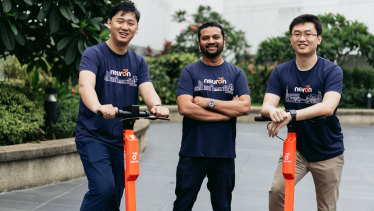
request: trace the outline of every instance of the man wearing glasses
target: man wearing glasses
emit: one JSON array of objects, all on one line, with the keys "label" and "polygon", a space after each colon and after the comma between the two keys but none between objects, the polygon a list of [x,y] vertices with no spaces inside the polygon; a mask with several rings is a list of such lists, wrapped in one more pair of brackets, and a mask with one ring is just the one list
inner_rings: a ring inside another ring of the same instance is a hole
[{"label": "man wearing glasses", "polygon": [[[322,42],[322,25],[315,15],[305,14],[295,18],[289,26],[291,43],[296,55],[295,59],[277,66],[273,71],[270,77],[261,112],[262,115],[270,117],[272,121],[269,126],[269,136],[273,137],[277,135],[280,129],[292,121],[302,121],[297,124],[297,147],[296,162],[295,185],[308,173],[311,172],[315,186],[318,211],[335,211],[339,193],[339,189],[344,161],[344,151],[343,136],[339,121],[336,116],[337,107],[341,98],[343,74],[342,69],[337,65],[316,55],[317,46]],[[285,181],[282,174],[282,155],[278,162],[272,186],[269,192],[269,211],[283,210],[284,203]],[[326,116],[326,120],[316,120],[316,122],[307,122],[302,120],[310,119],[319,116]],[[284,100],[285,109],[277,107],[281,99]]]}]

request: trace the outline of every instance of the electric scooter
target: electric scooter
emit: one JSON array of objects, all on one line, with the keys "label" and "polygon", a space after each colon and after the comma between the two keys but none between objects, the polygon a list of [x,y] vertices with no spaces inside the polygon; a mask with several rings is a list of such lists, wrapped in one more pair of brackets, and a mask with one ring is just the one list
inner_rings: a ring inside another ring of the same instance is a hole
[{"label": "electric scooter", "polygon": [[[294,197],[295,179],[296,145],[297,136],[296,131],[297,122],[291,121],[287,126],[288,131],[287,136],[288,137],[284,140],[283,147],[282,170],[283,175],[285,179],[285,192],[284,211],[293,211],[294,207]],[[272,121],[270,118],[262,116],[256,116],[254,121]],[[317,117],[310,120],[305,121],[323,120],[325,119],[325,115],[320,117]]]},{"label": "electric scooter", "polygon": [[135,182],[139,175],[139,142],[137,138],[134,133],[134,127],[135,121],[141,118],[145,119],[154,120],[158,119],[163,120],[169,120],[169,118],[161,117],[155,117],[152,113],[148,111],[144,111],[140,112],[138,105],[133,105],[128,107],[124,107],[123,110],[119,110],[115,117],[122,118],[123,124],[123,130],[124,152],[124,169],[125,191],[125,195],[126,211],[136,211],[136,193]]}]

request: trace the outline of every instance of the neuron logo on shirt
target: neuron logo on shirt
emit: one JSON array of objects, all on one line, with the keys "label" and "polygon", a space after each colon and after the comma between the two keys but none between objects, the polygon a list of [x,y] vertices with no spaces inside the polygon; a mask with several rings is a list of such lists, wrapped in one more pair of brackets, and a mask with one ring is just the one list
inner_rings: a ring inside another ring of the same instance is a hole
[{"label": "neuron logo on shirt", "polygon": [[306,85],[305,88],[301,87],[296,87],[294,88],[294,92],[310,93],[312,92],[312,87],[311,89],[310,85]]},{"label": "neuron logo on shirt", "polygon": [[209,79],[204,79],[204,83],[209,84],[225,84],[227,83],[225,79],[224,81],[224,77],[218,77],[218,78],[217,80]]},{"label": "neuron logo on shirt", "polygon": [[128,71],[128,69],[123,69],[122,73],[121,71],[111,70],[110,69],[110,74],[116,76],[120,76],[131,77],[131,72]]},{"label": "neuron logo on shirt", "polygon": [[[234,90],[234,87],[232,83],[228,84],[227,85],[227,81],[223,78],[225,77],[217,77],[219,78],[215,80],[211,79],[205,79],[202,81],[198,80],[198,82],[197,86],[194,87],[194,91],[200,91],[204,90],[206,91],[223,92],[231,94],[233,94]],[[221,86],[222,85],[224,86]]]},{"label": "neuron logo on shirt", "polygon": [[112,70],[110,70],[106,71],[106,76],[105,74],[104,80],[110,82],[121,84],[127,84],[130,86],[137,86],[137,76],[135,76],[131,77],[132,74],[131,73],[128,69],[123,69],[122,71]]},{"label": "neuron logo on shirt", "polygon": [[309,84],[305,88],[301,87],[295,87],[293,93],[291,89],[290,91],[292,92],[290,94],[287,86],[286,89],[285,102],[290,103],[297,103],[314,104],[322,102],[322,95],[321,91],[318,90],[317,92],[319,92],[317,94],[313,94],[312,91],[312,87],[311,89]]}]

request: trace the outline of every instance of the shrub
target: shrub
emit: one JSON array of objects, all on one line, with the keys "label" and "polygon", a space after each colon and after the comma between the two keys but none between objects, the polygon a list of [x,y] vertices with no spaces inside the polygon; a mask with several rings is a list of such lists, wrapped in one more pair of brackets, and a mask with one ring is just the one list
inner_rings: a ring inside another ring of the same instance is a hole
[{"label": "shrub", "polygon": [[75,136],[76,126],[76,122],[78,114],[79,108],[79,103],[80,101],[77,95],[68,95],[68,96],[61,99],[58,99],[57,106],[57,121],[55,124],[46,127],[46,135],[48,139],[55,139],[73,137]]},{"label": "shrub", "polygon": [[339,107],[348,108],[362,108],[366,107],[367,100],[366,97],[368,92],[374,95],[374,70],[371,68],[362,68],[356,67],[354,68],[343,68],[343,94],[340,103]]},{"label": "shrub", "polygon": [[41,130],[40,130],[43,125],[44,121],[43,117],[44,113],[42,105],[38,104],[36,99],[39,97],[34,93],[30,92],[29,89],[23,89],[16,87],[4,84],[0,84],[0,145],[7,145],[23,143],[27,141],[36,140],[40,139],[41,135]]},{"label": "shrub", "polygon": [[194,54],[186,53],[170,53],[157,57],[151,58],[147,58],[146,60],[149,66],[149,71],[151,76],[152,82],[157,92],[160,97],[163,104],[176,104],[176,93],[177,85],[181,71],[185,66],[192,63],[197,61],[198,59]]},{"label": "shrub", "polygon": [[246,75],[249,89],[250,89],[251,100],[252,104],[262,104],[263,100],[266,90],[268,82],[268,79],[272,71],[275,67],[277,63],[262,65],[256,65],[252,58],[252,60],[246,63],[242,63],[238,65],[244,72]]}]

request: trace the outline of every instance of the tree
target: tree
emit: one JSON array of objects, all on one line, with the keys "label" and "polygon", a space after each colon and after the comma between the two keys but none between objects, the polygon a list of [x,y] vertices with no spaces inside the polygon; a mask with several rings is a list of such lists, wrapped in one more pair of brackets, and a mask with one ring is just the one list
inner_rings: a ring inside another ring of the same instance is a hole
[{"label": "tree", "polygon": [[1,57],[6,57],[9,55],[15,55],[22,64],[28,64],[28,72],[35,68],[47,71],[49,68],[52,74],[62,81],[77,73],[81,56],[85,48],[103,41],[108,37],[109,33],[105,25],[106,12],[112,3],[104,0],[89,0],[85,1],[69,0],[57,1],[59,0],[2,0],[0,7],[0,20],[1,36],[0,47]]},{"label": "tree", "polygon": [[[318,16],[323,26],[322,41],[320,45],[317,49],[317,54],[336,63],[341,66],[347,62],[347,55],[360,55],[366,58],[370,65],[374,66],[374,35],[370,34],[366,25],[356,21],[350,21],[340,14],[335,15],[330,13],[328,14]],[[270,38],[260,43],[256,58],[256,63],[271,62],[277,61],[282,62],[288,61],[294,57],[294,53],[291,46],[289,38],[289,32],[287,32],[281,37]]]},{"label": "tree", "polygon": [[282,36],[269,38],[266,40],[260,43],[258,49],[256,56],[256,62],[257,64],[261,64],[275,62],[279,62],[281,63],[287,61],[291,59],[295,56],[295,54],[291,46],[289,36],[289,32],[287,32]]},{"label": "tree", "polygon": [[209,20],[217,21],[219,23],[223,26],[226,38],[226,50],[222,53],[226,59],[231,59],[235,64],[249,56],[247,51],[250,46],[245,38],[245,34],[242,30],[237,30],[226,20],[218,13],[213,11],[210,6],[199,6],[197,13],[193,14],[189,17],[185,10],[177,11],[173,17],[174,21],[181,23],[188,23],[188,26],[177,35],[175,44],[171,46],[170,50],[176,52],[184,52],[193,53],[198,57],[200,53],[197,43],[197,30],[200,25],[201,24]]}]

